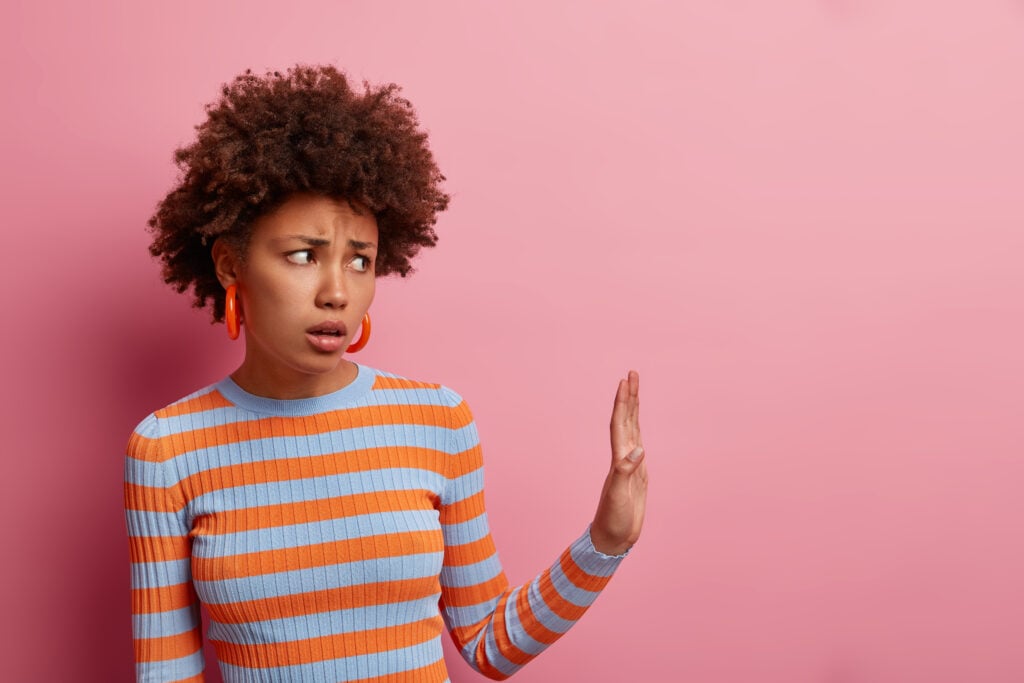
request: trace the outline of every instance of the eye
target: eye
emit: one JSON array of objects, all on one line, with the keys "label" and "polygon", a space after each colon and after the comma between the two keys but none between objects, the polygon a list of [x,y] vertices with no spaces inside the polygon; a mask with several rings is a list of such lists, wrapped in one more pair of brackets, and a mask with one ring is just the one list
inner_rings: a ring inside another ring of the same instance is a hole
[{"label": "eye", "polygon": [[369,257],[365,255],[357,255],[352,261],[354,268],[359,272],[365,272],[369,270],[371,263],[371,261]]},{"label": "eye", "polygon": [[305,265],[311,263],[313,259],[313,254],[312,250],[307,249],[288,253],[286,256],[287,260],[298,265]]}]

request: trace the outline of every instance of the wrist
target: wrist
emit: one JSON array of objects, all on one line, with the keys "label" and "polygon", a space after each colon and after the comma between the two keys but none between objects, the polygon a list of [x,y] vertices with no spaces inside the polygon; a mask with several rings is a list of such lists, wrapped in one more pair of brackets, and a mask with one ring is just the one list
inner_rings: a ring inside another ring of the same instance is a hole
[{"label": "wrist", "polygon": [[590,540],[592,545],[596,551],[604,555],[616,557],[625,555],[630,549],[632,544],[620,541],[616,541],[593,524],[592,523],[589,530]]}]

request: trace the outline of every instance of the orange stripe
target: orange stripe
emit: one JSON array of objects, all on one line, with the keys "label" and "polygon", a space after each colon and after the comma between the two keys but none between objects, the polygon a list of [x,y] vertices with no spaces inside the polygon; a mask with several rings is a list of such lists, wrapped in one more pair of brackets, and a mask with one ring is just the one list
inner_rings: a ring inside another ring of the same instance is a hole
[{"label": "orange stripe", "polygon": [[437,636],[443,627],[441,620],[439,616],[407,624],[280,643],[243,644],[215,641],[219,660],[233,665],[251,667],[254,662],[273,662],[275,666],[286,666],[321,661],[325,659],[368,654],[420,644]]},{"label": "orange stripe", "polygon": [[461,469],[460,474],[465,474],[474,471],[482,466],[483,462],[482,447],[478,444],[453,456],[458,458]]},{"label": "orange stripe", "polygon": [[440,384],[422,382],[401,378],[385,377],[377,374],[372,390],[387,389],[436,389],[440,388]]},{"label": "orange stripe", "polygon": [[448,545],[445,549],[445,565],[450,566],[464,566],[483,561],[497,553],[491,536],[487,535],[475,541],[459,545]]},{"label": "orange stripe", "polygon": [[476,663],[482,674],[488,678],[495,680],[504,680],[510,677],[497,669],[487,661],[485,651],[483,647],[483,643],[481,643],[475,654]]},{"label": "orange stripe", "polygon": [[546,644],[553,644],[562,634],[549,629],[538,619],[529,602],[529,593],[525,585],[517,596],[516,607],[520,622],[529,636],[539,642]]},{"label": "orange stripe", "polygon": [[197,600],[192,583],[184,583],[167,586],[132,589],[131,594],[132,614],[152,614],[180,609],[191,605]]},{"label": "orange stripe", "polygon": [[385,534],[309,545],[210,558],[193,558],[192,562],[194,579],[208,581],[250,577],[271,573],[290,571],[334,564],[345,559],[358,560],[374,559],[443,551],[442,534],[416,531]]},{"label": "orange stripe", "polygon": [[409,601],[439,593],[439,579],[435,576],[422,578],[363,584],[281,596],[263,599],[207,606],[211,617],[221,623],[239,624],[252,622],[254,613],[259,614],[261,620],[296,617],[338,610]]},{"label": "orange stripe", "polygon": [[164,460],[161,449],[162,439],[152,439],[133,431],[130,437],[127,449],[127,455],[137,460],[148,462],[160,462]]},{"label": "orange stripe", "polygon": [[322,415],[295,417],[270,417],[180,432],[168,435],[166,457],[170,458],[195,450],[244,442],[257,439],[277,437],[310,437],[332,431],[371,424],[376,426],[409,425],[461,428],[469,424],[469,416],[463,416],[464,423],[448,425],[448,421],[458,413],[445,406],[392,404],[381,406],[372,406],[335,411]]},{"label": "orange stripe", "polygon": [[191,414],[221,408],[230,407],[234,405],[217,390],[213,390],[199,396],[170,405],[160,410],[155,413],[158,418],[165,418]]},{"label": "orange stripe", "polygon": [[141,663],[171,660],[188,656],[198,651],[201,647],[201,632],[197,628],[190,631],[175,635],[150,638],[135,638],[134,646],[136,661]]},{"label": "orange stripe", "polygon": [[433,509],[437,504],[437,496],[431,491],[423,489],[375,492],[254,507],[218,512],[216,516],[216,528],[203,522],[213,518],[201,517],[195,527],[196,532],[208,536],[329,520],[368,514]]},{"label": "orange stripe", "polygon": [[493,631],[496,645],[503,656],[512,663],[519,666],[524,665],[535,657],[527,653],[517,647],[510,639],[507,631],[508,627],[506,622],[505,609],[509,595],[505,594],[499,602],[496,607]]},{"label": "orange stripe", "polygon": [[194,676],[190,677],[186,679],[179,679],[173,683],[205,683],[205,678],[203,672]]},{"label": "orange stripe", "polygon": [[172,500],[169,490],[162,487],[152,487],[124,482],[124,506],[126,510],[165,512],[170,513],[177,512],[180,508],[178,501]]},{"label": "orange stripe", "polygon": [[569,550],[565,550],[560,558],[560,565],[563,572],[573,585],[580,589],[595,592],[601,591],[607,584],[611,578],[610,576],[604,577],[593,575],[586,572],[574,561]]},{"label": "orange stripe", "polygon": [[295,480],[384,469],[392,466],[430,470],[443,475],[446,455],[438,451],[422,448],[377,448],[347,451],[342,458],[336,453],[314,456],[283,458],[217,467],[195,473],[183,480],[183,489],[196,495],[238,486]]},{"label": "orange stripe", "polygon": [[136,563],[151,562],[158,562],[188,558],[191,553],[191,539],[186,536],[130,536],[129,541],[129,550],[131,561]]},{"label": "orange stripe", "polygon": [[443,587],[443,600],[446,605],[452,607],[460,607],[473,606],[492,599],[502,594],[508,587],[508,581],[503,572],[494,578],[471,586],[457,587]]},{"label": "orange stripe", "polygon": [[442,524],[455,524],[471,520],[476,518],[485,512],[484,499],[484,494],[481,490],[480,492],[458,502],[445,506],[442,519]]},{"label": "orange stripe", "polygon": [[173,683],[205,683],[205,678],[203,672],[194,676],[190,677],[186,679],[179,679]]},{"label": "orange stripe", "polygon": [[545,571],[540,578],[539,585],[540,592],[545,602],[549,609],[564,620],[572,621],[576,621],[583,615],[587,608],[578,606],[564,599],[557,591],[551,579],[550,571]]}]

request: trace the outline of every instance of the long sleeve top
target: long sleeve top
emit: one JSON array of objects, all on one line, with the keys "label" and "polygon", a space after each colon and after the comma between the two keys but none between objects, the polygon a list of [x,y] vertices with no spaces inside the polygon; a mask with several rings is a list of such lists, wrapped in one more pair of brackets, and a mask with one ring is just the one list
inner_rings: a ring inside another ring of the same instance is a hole
[{"label": "long sleeve top", "polygon": [[472,415],[461,397],[449,389],[360,366],[356,380],[334,393],[309,399],[281,400],[253,396],[227,378],[144,418],[130,438],[125,469],[125,507],[131,562],[133,629],[138,682],[204,681],[200,600],[209,613],[209,633],[225,682],[312,681],[447,682],[441,645],[442,626],[447,628],[463,657],[480,673],[499,680],[512,674],[568,630],[596,598],[622,559],[597,552],[585,531],[554,563],[525,586],[509,587],[489,532],[484,505],[481,451]]}]

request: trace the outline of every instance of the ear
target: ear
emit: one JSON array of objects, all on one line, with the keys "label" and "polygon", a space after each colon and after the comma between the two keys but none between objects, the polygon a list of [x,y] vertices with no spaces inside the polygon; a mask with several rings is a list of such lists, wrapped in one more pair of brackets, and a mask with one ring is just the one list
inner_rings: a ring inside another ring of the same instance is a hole
[{"label": "ear", "polygon": [[237,284],[239,272],[241,268],[241,259],[235,248],[229,244],[224,238],[218,237],[212,246],[211,255],[214,263],[216,276],[225,289],[232,284]]}]

